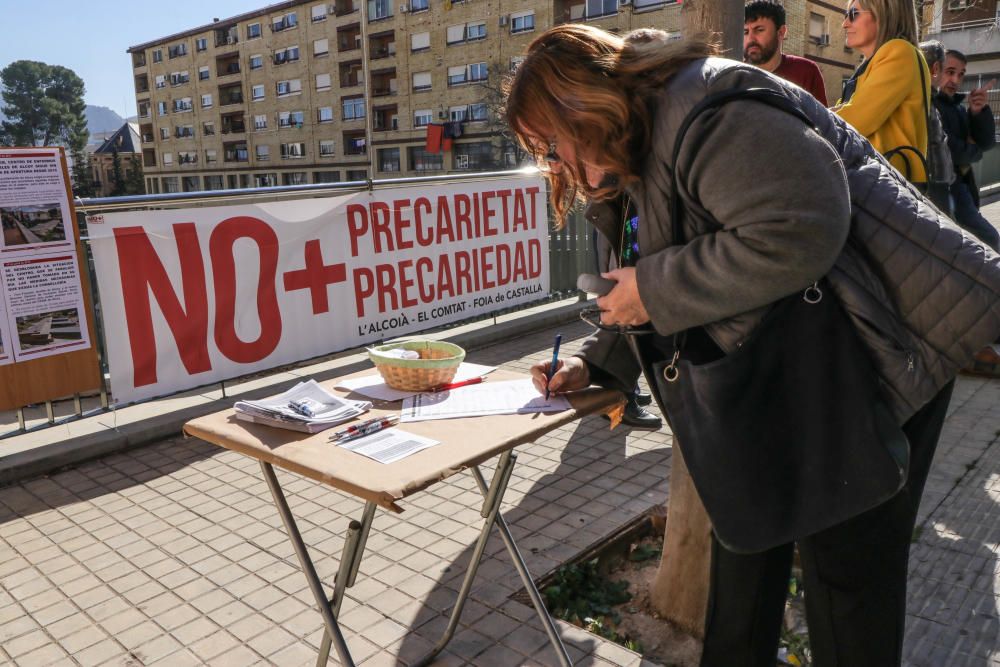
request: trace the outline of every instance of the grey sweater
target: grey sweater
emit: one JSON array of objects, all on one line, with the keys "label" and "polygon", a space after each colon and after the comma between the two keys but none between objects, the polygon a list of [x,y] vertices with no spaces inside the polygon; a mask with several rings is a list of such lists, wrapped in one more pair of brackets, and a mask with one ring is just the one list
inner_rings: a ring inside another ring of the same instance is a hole
[{"label": "grey sweater", "polygon": [[[1000,259],[939,214],[860,135],[798,88],[757,69],[724,59],[697,60],[675,76],[654,103],[654,138],[642,164],[640,185],[629,192],[638,207],[641,258],[636,266],[639,294],[658,333],[665,335],[702,325],[725,352],[731,352],[752,331],[769,305],[826,275],[873,354],[891,406],[901,422],[929,400],[979,348],[1000,333]],[[789,96],[811,118],[817,129],[808,128],[799,118],[759,102],[740,99],[705,113],[691,126],[681,151],[679,179],[686,238],[674,241],[669,211],[673,146],[677,129],[692,106],[709,93],[734,87],[768,87]],[[613,333],[601,332],[585,344],[580,356],[612,377],[616,386],[630,388],[640,371],[625,342]],[[618,220],[608,204],[590,206],[586,217],[609,239],[616,239]],[[965,302],[954,308],[957,292],[965,293]]]}]

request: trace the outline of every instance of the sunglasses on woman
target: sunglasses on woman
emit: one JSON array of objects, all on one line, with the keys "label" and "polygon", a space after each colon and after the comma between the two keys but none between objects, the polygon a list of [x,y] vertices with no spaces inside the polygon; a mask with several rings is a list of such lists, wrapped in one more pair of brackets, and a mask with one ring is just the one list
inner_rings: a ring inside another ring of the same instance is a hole
[{"label": "sunglasses on woman", "polygon": [[849,23],[853,23],[858,17],[860,13],[866,13],[872,10],[860,10],[856,5],[849,8],[844,14],[845,18]]}]

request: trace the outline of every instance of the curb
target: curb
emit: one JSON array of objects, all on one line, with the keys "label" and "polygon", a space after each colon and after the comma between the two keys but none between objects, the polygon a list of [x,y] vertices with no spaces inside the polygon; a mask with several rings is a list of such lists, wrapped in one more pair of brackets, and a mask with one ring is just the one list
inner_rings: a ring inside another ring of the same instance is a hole
[{"label": "curb", "polygon": [[[236,396],[208,400],[201,403],[118,426],[103,425],[110,413],[105,412],[83,419],[102,426],[98,430],[0,456],[0,487],[52,473],[83,462],[140,447],[155,441],[180,435],[184,424],[191,419],[231,407]],[[563,301],[557,306],[546,305],[444,331],[421,333],[424,337],[456,343],[467,350],[475,350],[575,319],[588,302],[574,300],[571,304]],[[331,355],[326,360],[344,359],[342,363],[330,369],[310,374],[320,380],[362,370],[368,366],[367,358],[362,356],[365,348],[356,348]],[[289,389],[299,378],[279,380],[264,387],[240,393],[240,398],[262,398]],[[299,367],[318,363],[321,359],[304,361]],[[275,374],[281,374],[281,369],[274,369]]]}]

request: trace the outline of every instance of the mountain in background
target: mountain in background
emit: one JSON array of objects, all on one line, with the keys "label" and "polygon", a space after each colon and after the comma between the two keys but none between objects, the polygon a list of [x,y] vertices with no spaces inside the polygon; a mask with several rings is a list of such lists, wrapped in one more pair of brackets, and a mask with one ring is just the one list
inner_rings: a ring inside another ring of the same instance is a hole
[{"label": "mountain in background", "polygon": [[123,118],[110,108],[106,107],[91,105],[87,105],[85,112],[89,131],[91,135],[112,131],[116,131],[126,122]]}]

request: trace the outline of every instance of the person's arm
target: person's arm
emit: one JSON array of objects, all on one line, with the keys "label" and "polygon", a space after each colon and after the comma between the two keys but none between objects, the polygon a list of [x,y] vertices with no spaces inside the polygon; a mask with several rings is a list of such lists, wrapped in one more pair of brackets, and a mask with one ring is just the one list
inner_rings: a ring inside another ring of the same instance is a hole
[{"label": "person's arm", "polygon": [[824,107],[829,106],[826,94],[825,83],[820,69],[813,62],[811,81],[809,87],[809,91]]},{"label": "person's arm", "polygon": [[914,88],[914,77],[918,77],[919,73],[916,69],[917,63],[914,48],[901,40],[894,40],[882,46],[875,54],[864,75],[864,82],[858,86],[849,102],[838,107],[836,113],[855,128],[863,136],[870,137],[886,122]]},{"label": "person's arm", "polygon": [[993,113],[989,105],[985,105],[978,114],[969,113],[969,122],[970,136],[981,151],[985,151],[991,148],[995,145],[995,121]]},{"label": "person's arm", "polygon": [[[947,135],[947,143],[952,157],[953,165],[957,167],[963,167],[971,165],[981,160],[984,151],[976,144],[968,130],[971,130],[971,123],[967,123],[968,116],[962,108],[953,106],[949,108],[939,108]],[[962,132],[963,126],[966,131]]]},{"label": "person's arm", "polygon": [[637,266],[638,294],[656,330],[663,335],[714,322],[764,306],[809,285],[827,274],[841,252],[849,231],[851,213],[846,174],[836,150],[796,117],[756,101],[731,101],[710,118],[703,117],[691,127],[679,162],[682,187],[723,226],[719,231],[701,235],[680,246],[673,246],[639,259]]}]

